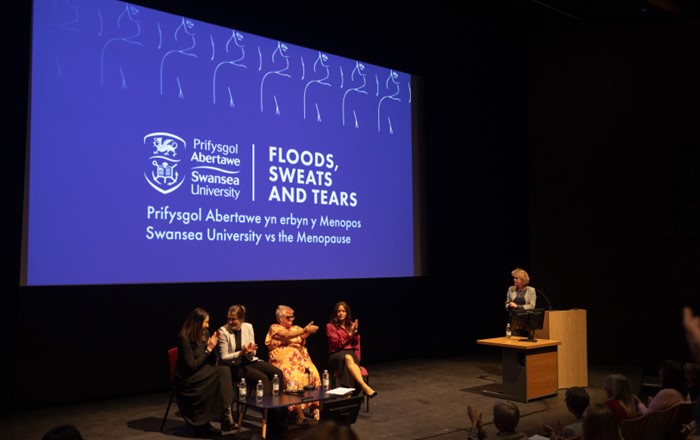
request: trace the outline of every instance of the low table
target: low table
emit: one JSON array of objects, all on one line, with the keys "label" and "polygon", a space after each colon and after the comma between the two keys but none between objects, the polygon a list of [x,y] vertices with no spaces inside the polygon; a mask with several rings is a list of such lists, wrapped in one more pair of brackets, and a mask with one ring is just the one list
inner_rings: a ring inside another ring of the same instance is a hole
[{"label": "low table", "polygon": [[296,405],[329,400],[344,397],[333,394],[329,394],[326,390],[320,389],[314,390],[305,390],[303,395],[281,393],[277,396],[268,395],[264,395],[262,400],[257,400],[254,394],[247,396],[245,400],[235,399],[236,404],[245,406],[244,410],[239,412],[238,428],[238,432],[241,432],[245,408],[250,407],[261,410],[262,416],[262,438],[266,438],[268,410],[278,408],[285,408]]}]

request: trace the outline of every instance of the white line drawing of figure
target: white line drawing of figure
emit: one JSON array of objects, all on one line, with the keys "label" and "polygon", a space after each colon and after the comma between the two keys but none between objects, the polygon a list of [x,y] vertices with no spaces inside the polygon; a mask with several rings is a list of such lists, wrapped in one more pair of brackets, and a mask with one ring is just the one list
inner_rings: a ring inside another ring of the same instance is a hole
[{"label": "white line drawing of figure", "polygon": [[60,44],[56,45],[52,44],[59,38],[55,38],[56,34],[52,32],[57,29],[60,32],[65,31],[75,34],[83,34],[82,30],[77,27],[80,20],[80,7],[67,0],[56,0],[52,3],[51,12],[51,17],[55,22],[47,24],[38,29],[37,35],[46,33],[46,42],[44,47],[52,46],[52,60],[56,68],[56,77],[62,79],[64,76],[64,70],[63,61],[59,53]]},{"label": "white line drawing of figure", "polygon": [[[279,60],[283,65],[281,69],[268,71],[262,77],[260,87],[260,109],[262,113],[264,110],[264,87],[266,79],[271,75],[276,75],[291,78],[290,74],[285,73],[289,68],[289,57],[287,54],[288,49],[287,45],[278,41],[277,46],[272,55],[272,61],[273,65]],[[279,103],[276,95],[273,94],[273,99],[275,103],[275,114],[279,116],[280,112]]]},{"label": "white line drawing of figure", "polygon": [[[245,47],[242,43],[245,37],[239,32],[232,30],[232,35],[227,41],[225,48],[227,54],[231,53],[235,50],[240,52],[240,56],[238,58],[231,60],[223,61],[217,64],[214,71],[212,83],[212,89],[213,103],[216,104],[217,90],[216,92],[217,84],[217,75],[222,67],[229,66],[233,66],[245,69],[248,67],[243,62],[245,55]],[[233,108],[235,106],[230,84],[226,88],[228,94],[229,106]]]},{"label": "white line drawing of figure", "polygon": [[[351,93],[358,93],[367,95],[367,91],[363,89],[365,89],[367,83],[366,79],[366,75],[364,72],[365,68],[364,64],[363,64],[356,60],[355,66],[351,74],[351,81],[356,81],[356,75],[362,83],[359,86],[350,88],[343,94],[342,105],[342,125],[345,126],[346,98]],[[359,121],[356,113],[353,109],[354,128],[359,128]]]},{"label": "white line drawing of figure", "polygon": [[[139,14],[139,9],[133,5],[125,4],[124,9],[119,15],[117,19],[117,28],[126,35],[111,38],[106,41],[102,49],[100,63],[100,83],[104,85],[105,67],[105,59],[108,47],[115,44],[124,43],[132,45],[143,46],[140,41],[134,41],[141,36],[141,22],[136,18]],[[120,81],[122,89],[127,89],[127,81],[123,66],[119,64]]]},{"label": "white line drawing of figure", "polygon": [[82,32],[77,25],[80,20],[80,7],[67,0],[55,0],[52,5],[51,12],[52,10],[52,17],[56,18],[56,23],[47,24],[42,27],[41,30],[53,27],[57,27],[61,29],[80,33]]},{"label": "white line drawing of figure", "polygon": [[[172,55],[184,55],[184,56],[197,58],[196,54],[189,52],[196,47],[195,33],[193,31],[195,25],[193,21],[182,17],[180,25],[176,29],[174,36],[175,41],[179,43],[182,39],[182,44],[187,46],[177,49],[171,50],[165,53],[161,61],[160,76],[160,94],[163,95],[164,81],[164,74],[166,58]],[[184,97],[184,90],[180,79],[176,74],[175,78],[178,89],[178,98],[183,99]]]},{"label": "white line drawing of figure", "polygon": [[[391,87],[395,87],[395,93],[385,95],[380,98],[377,109],[378,121],[378,131],[381,132],[382,113],[382,105],[385,100],[401,101],[401,99],[397,97],[400,91],[400,85],[398,81],[399,74],[392,69],[389,74],[385,83],[385,87],[387,90]],[[389,127],[389,133],[393,133],[393,128],[391,124],[391,118],[386,116],[387,123]]]},{"label": "white line drawing of figure", "polygon": [[[307,82],[304,88],[303,99],[303,118],[306,119],[306,111],[307,91],[312,84],[318,84],[329,87],[332,85],[326,81],[330,75],[328,63],[328,56],[320,51],[313,66],[313,71],[316,72],[324,70],[326,75],[321,78]],[[316,121],[321,123],[321,117],[320,110],[317,103],[315,104],[316,114]]]}]

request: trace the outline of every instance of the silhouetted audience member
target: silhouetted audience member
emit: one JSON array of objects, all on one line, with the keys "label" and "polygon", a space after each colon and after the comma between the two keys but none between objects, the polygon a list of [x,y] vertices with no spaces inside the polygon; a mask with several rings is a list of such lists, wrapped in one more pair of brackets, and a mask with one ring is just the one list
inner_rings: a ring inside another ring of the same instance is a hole
[{"label": "silhouetted audience member", "polygon": [[546,431],[551,440],[556,440],[572,438],[582,434],[582,421],[583,413],[590,403],[590,396],[586,388],[577,386],[566,389],[565,397],[565,401],[568,411],[576,417],[575,421],[563,427],[558,419],[556,426],[552,427],[542,423],[542,428]]},{"label": "silhouetted audience member", "polygon": [[683,322],[690,351],[696,362],[700,363],[700,316],[695,316],[692,309],[689,307],[685,307],[683,311]]},{"label": "silhouetted audience member", "polygon": [[74,425],[61,425],[53,428],[46,432],[42,438],[42,440],[84,440],[79,431]]},{"label": "silhouetted audience member", "polygon": [[[528,440],[527,434],[516,431],[520,416],[519,408],[511,402],[502,400],[498,400],[493,407],[493,422],[497,432],[496,438],[500,440]],[[471,423],[471,427],[467,429],[468,440],[484,440],[488,437],[483,429],[482,414],[477,412],[470,404],[468,407],[468,413]]]},{"label": "silhouetted audience member", "polygon": [[692,402],[700,398],[700,363],[688,362],[684,364],[684,368],[686,375],[688,387],[689,398]]},{"label": "silhouetted audience member", "polygon": [[618,423],[613,412],[610,407],[603,403],[591,404],[584,412],[582,420],[582,440],[623,440]]},{"label": "silhouetted audience member", "polygon": [[688,396],[687,379],[685,370],[682,363],[669,359],[661,362],[659,366],[659,376],[661,384],[661,388],[650,401],[647,410],[642,413],[666,410],[679,403],[689,401]]},{"label": "silhouetted audience member", "polygon": [[[700,363],[700,316],[695,316],[691,307],[685,307],[683,310],[683,324],[685,331],[689,349],[696,362]],[[695,436],[698,436],[698,430],[700,430],[700,405],[696,403],[695,406],[695,414],[694,412],[695,419],[696,431]]]},{"label": "silhouetted audience member", "polygon": [[621,374],[610,374],[604,377],[604,387],[608,399],[604,402],[612,411],[619,424],[624,420],[638,417],[646,413],[647,409],[637,396],[633,394],[627,377]]}]

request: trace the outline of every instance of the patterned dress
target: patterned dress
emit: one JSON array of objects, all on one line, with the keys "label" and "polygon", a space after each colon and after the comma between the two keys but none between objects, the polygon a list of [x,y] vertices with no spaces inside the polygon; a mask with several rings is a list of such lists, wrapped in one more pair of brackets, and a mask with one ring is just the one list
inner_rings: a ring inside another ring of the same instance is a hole
[{"label": "patterned dress", "polygon": [[[265,343],[269,352],[269,362],[274,366],[282,370],[286,384],[288,389],[300,389],[309,384],[318,388],[321,384],[320,376],[316,366],[313,363],[305,345],[306,339],[301,336],[290,338],[285,338],[282,340],[274,338],[276,334],[285,329],[285,327],[277,323],[271,325],[265,337]],[[302,408],[309,406],[314,408],[318,406],[316,402],[311,404],[301,404]],[[300,326],[294,325],[288,329],[294,331],[302,329]]]}]

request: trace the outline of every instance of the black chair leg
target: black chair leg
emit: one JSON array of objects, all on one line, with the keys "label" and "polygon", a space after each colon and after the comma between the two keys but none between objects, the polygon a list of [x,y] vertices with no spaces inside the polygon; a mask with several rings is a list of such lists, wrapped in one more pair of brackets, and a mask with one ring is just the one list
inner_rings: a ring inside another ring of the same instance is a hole
[{"label": "black chair leg", "polygon": [[[366,412],[369,412],[369,408],[370,398],[367,394],[365,397],[366,403]],[[363,378],[365,381],[365,383],[369,385],[369,378],[370,377],[366,376]]]},{"label": "black chair leg", "polygon": [[161,424],[160,431],[162,432],[164,428],[164,426],[166,422],[173,399],[174,395],[174,391],[172,391],[170,396],[166,410]]}]

